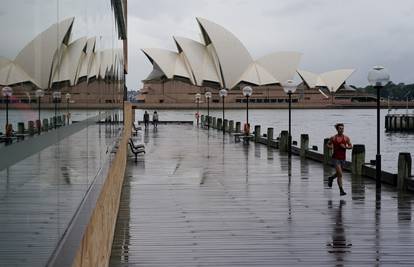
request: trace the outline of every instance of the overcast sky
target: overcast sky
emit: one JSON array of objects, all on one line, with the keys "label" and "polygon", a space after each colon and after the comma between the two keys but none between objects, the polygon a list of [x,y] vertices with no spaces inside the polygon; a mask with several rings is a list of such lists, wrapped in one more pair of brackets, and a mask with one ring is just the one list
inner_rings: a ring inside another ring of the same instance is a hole
[{"label": "overcast sky", "polygon": [[414,1],[410,0],[275,0],[159,0],[143,1],[129,0],[128,7],[129,72],[127,78],[127,84],[130,91],[143,87],[141,81],[151,72],[152,66],[140,50],[147,47],[168,49],[176,51],[172,36],[184,36],[200,41],[200,32],[195,18],[199,16],[220,24],[238,37],[255,59],[272,52],[281,51],[296,51],[304,53],[299,68],[313,72],[320,73],[340,68],[356,68],[355,72],[347,83],[365,87],[367,73],[371,67],[378,64],[386,67],[390,73],[393,82],[414,83]]}]

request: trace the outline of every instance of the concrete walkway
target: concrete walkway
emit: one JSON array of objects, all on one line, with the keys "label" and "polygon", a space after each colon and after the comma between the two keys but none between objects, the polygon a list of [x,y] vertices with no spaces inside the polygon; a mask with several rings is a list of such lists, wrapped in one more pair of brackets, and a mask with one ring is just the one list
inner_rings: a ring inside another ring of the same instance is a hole
[{"label": "concrete walkway", "polygon": [[151,129],[141,137],[146,146],[147,154],[136,163],[130,159],[126,175],[113,245],[110,266],[339,266],[412,265],[414,261],[414,231],[412,219],[412,205],[414,198],[410,195],[400,195],[391,188],[383,187],[381,203],[375,202],[375,184],[370,181],[351,177],[347,173],[343,184],[348,196],[340,197],[336,183],[332,189],[327,188],[327,176],[332,173],[332,168],[325,168],[320,164],[293,156],[290,177],[288,159],[277,150],[269,150],[263,145],[251,143],[248,147],[233,141],[228,135],[223,139],[222,132],[201,130],[189,126],[160,126],[156,133]]}]

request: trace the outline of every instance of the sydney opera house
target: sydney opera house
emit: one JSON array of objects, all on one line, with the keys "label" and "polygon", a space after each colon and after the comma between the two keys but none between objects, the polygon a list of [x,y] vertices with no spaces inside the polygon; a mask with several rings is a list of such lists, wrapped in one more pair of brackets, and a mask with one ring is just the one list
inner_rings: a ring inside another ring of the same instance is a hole
[{"label": "sydney opera house", "polygon": [[[2,36],[10,39],[10,48],[3,47],[0,56],[0,87],[8,86],[13,89],[13,95],[9,101],[14,108],[36,106],[38,99],[35,92],[39,89],[43,90],[45,95],[41,100],[44,106],[51,107],[53,91],[60,91],[62,96],[61,102],[66,102],[65,95],[69,92],[71,105],[75,107],[89,108],[122,106],[124,91],[124,82],[127,71],[126,12],[126,1],[89,1],[85,2],[78,0],[66,3],[60,1],[44,3],[30,7],[30,3],[12,3],[10,8],[10,15],[14,9],[20,9],[23,16],[33,17],[33,21],[23,25],[27,19],[12,22],[16,32],[10,34],[7,30],[7,18],[2,23]],[[35,13],[40,8],[44,10],[57,10],[57,14],[51,13],[49,17],[48,12]],[[61,17],[56,20],[56,14]]]},{"label": "sydney opera house", "polygon": [[203,94],[208,91],[212,92],[212,106],[218,106],[220,101],[219,92],[221,88],[229,89],[226,101],[228,107],[241,107],[245,101],[240,89],[249,84],[253,89],[253,94],[249,101],[255,108],[285,107],[288,99],[281,85],[286,81],[292,79],[296,76],[300,77],[301,83],[293,96],[293,101],[297,107],[320,107],[352,104],[358,102],[368,102],[373,100],[371,96],[358,94],[353,87],[347,86],[346,81],[353,73],[355,69],[340,69],[318,74],[300,69],[299,66],[302,54],[298,52],[275,52],[264,56],[258,59],[254,59],[244,45],[229,31],[223,27],[207,19],[197,18],[203,42],[181,37],[173,36],[177,51],[172,51],[156,48],[146,48],[142,50],[153,66],[153,70],[144,81],[138,101],[145,107],[170,108],[177,108],[194,107],[195,94],[199,93]]}]

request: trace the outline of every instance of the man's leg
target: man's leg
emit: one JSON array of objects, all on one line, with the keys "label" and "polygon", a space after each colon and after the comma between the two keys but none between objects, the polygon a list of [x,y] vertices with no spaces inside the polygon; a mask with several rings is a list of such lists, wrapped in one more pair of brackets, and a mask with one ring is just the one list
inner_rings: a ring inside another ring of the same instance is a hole
[{"label": "man's leg", "polygon": [[335,161],[335,173],[328,177],[328,187],[330,187],[331,189],[333,182],[333,181],[337,176],[338,178],[338,172],[337,167],[338,165]]},{"label": "man's leg", "polygon": [[342,164],[338,164],[336,165],[337,175],[337,182],[340,192],[341,197],[342,195],[346,195],[345,191],[343,189],[342,177],[343,175],[342,168]]}]

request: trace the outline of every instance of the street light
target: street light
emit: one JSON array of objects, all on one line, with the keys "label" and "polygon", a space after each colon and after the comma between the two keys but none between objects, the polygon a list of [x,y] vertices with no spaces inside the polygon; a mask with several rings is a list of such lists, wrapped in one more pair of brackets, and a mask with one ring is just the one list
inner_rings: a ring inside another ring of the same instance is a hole
[{"label": "street light", "polygon": [[207,92],[205,93],[205,97],[207,100],[207,112],[208,112],[207,117],[207,121],[208,131],[210,127],[210,122],[209,109],[209,105],[210,99],[212,96],[211,92]]},{"label": "street light", "polygon": [[288,141],[288,153],[289,159],[291,156],[291,147],[292,143],[291,128],[291,100],[292,92],[293,94],[296,90],[298,85],[297,82],[296,82],[292,80],[287,80],[283,85],[284,92],[287,93],[289,97],[289,120]]},{"label": "street light", "polygon": [[385,68],[381,66],[374,66],[372,70],[368,74],[368,80],[371,85],[376,89],[377,93],[377,144],[376,167],[376,183],[377,189],[381,187],[381,165],[380,142],[380,90],[390,81],[390,76],[387,72]]},{"label": "street light", "polygon": [[54,127],[56,130],[57,126],[57,107],[58,103],[61,98],[61,92],[57,91],[53,92],[52,94],[54,105],[55,112],[54,121]]},{"label": "street light", "polygon": [[67,125],[69,125],[69,120],[70,116],[69,109],[69,105],[71,97],[71,94],[70,93],[66,93],[65,98],[66,98],[67,106],[67,117],[66,115],[67,119]]},{"label": "street light", "polygon": [[201,94],[199,93],[198,92],[195,96],[196,101],[197,105],[197,112],[196,116],[197,122],[197,128],[199,125],[199,105],[201,97]]},{"label": "street light", "polygon": [[228,93],[226,89],[224,88],[219,91],[220,98],[221,96],[222,98],[222,122],[223,122],[222,126],[223,130],[223,134],[225,134],[224,119],[225,121],[225,113],[224,109],[225,105],[225,97],[226,97]]},{"label": "street light", "polygon": [[13,93],[13,91],[11,87],[10,87],[7,86],[2,89],[3,98],[4,96],[6,99],[6,128],[5,128],[7,133],[8,123],[9,125],[8,114],[8,105],[11,97]]},{"label": "street light", "polygon": [[253,93],[253,89],[249,86],[245,86],[242,90],[243,95],[246,97],[246,123],[244,127],[245,134],[248,135],[249,133],[250,128],[249,121],[248,110],[249,112],[249,98],[252,94]]},{"label": "street light", "polygon": [[38,104],[38,118],[39,122],[38,129],[38,133],[40,136],[41,130],[41,99],[44,95],[44,91],[41,89],[39,89],[35,91],[35,94],[37,98]]}]

